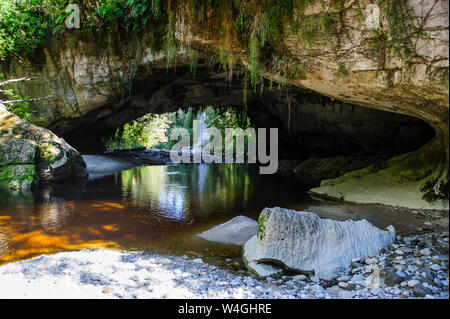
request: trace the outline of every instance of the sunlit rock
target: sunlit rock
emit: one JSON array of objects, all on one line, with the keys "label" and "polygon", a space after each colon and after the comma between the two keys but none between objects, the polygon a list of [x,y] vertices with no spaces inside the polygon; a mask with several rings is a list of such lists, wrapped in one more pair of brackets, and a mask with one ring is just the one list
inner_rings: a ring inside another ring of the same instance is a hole
[{"label": "sunlit rock", "polygon": [[87,176],[85,164],[80,154],[62,139],[57,136],[48,130],[29,123],[21,119],[17,116],[7,111],[5,107],[0,107],[0,188],[9,189],[29,189],[34,184],[39,183],[50,183],[74,178]]},{"label": "sunlit rock", "polygon": [[396,239],[391,227],[387,232],[374,226],[365,220],[354,221],[348,220],[343,222],[329,219],[323,219],[311,212],[297,211],[276,207],[274,208],[266,208],[261,212],[258,222],[258,235],[250,239],[244,246],[244,260],[248,268],[261,276],[265,275],[266,268],[262,274],[256,266],[262,267],[262,263],[270,263],[282,265],[287,269],[306,272],[314,272],[316,276],[325,279],[330,279],[338,272],[350,266],[352,259],[359,258],[375,254],[381,249],[386,247]]},{"label": "sunlit rock", "polygon": [[256,221],[247,217],[243,216],[237,216],[225,223],[221,224],[199,234],[198,236],[206,240],[216,242],[227,244],[239,245],[243,245],[247,241],[253,236],[257,234],[258,225]]}]

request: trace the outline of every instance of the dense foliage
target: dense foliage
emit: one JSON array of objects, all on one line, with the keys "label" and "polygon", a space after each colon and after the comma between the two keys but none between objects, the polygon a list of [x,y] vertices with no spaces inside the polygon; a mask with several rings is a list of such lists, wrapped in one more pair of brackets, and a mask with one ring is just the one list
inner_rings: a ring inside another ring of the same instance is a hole
[{"label": "dense foliage", "polygon": [[[193,121],[199,119],[200,111],[190,108],[186,110],[180,110],[176,112],[161,114],[148,114],[117,129],[113,135],[105,139],[104,142],[107,149],[119,149],[139,147],[143,146],[149,148],[170,149],[178,140],[170,140],[170,135],[173,130],[177,128],[185,128],[189,133],[192,142],[194,140]],[[240,128],[245,129],[250,127],[250,119],[242,112],[237,112],[234,108],[226,109],[215,109],[212,107],[208,107],[201,111],[206,113],[205,120],[206,127],[214,127],[220,130],[223,136],[225,136],[225,129],[230,128]]]},{"label": "dense foliage", "polygon": [[33,99],[29,97],[23,97],[16,94],[14,92],[12,89],[7,89],[3,88],[9,83],[12,82],[27,81],[32,79],[26,78],[5,80],[4,74],[0,72],[0,103],[5,104],[7,110],[14,113],[18,116],[25,120],[32,120],[36,122],[44,120],[38,116],[37,112],[30,107],[30,103]]},{"label": "dense foliage", "polygon": [[[343,26],[341,20],[345,9],[345,0],[327,1],[327,7],[330,3],[335,9],[311,15],[304,14],[307,7],[323,0],[232,0],[228,1],[216,0],[80,0],[75,2],[81,9],[81,31],[100,32],[120,29],[129,32],[141,31],[152,23],[155,30],[154,42],[158,42],[158,49],[164,49],[169,66],[178,56],[180,45],[175,36],[175,13],[183,11],[185,22],[200,25],[204,30],[211,33],[218,40],[217,59],[232,77],[233,65],[236,61],[232,48],[239,47],[247,51],[249,72],[244,83],[245,92],[249,86],[256,91],[258,85],[262,85],[261,76],[262,72],[270,68],[279,80],[302,77],[305,71],[306,62],[292,57],[279,57],[275,49],[282,35],[288,32],[295,32],[301,37],[306,48],[313,49],[319,46],[328,46],[333,49],[333,37]],[[9,55],[22,55],[33,51],[46,40],[48,35],[67,32],[64,22],[67,16],[66,7],[72,1],[66,0],[0,0],[0,60]],[[386,48],[392,48],[397,54],[407,58],[419,58],[412,51],[411,37],[426,37],[423,31],[424,20],[418,27],[414,27],[414,16],[407,7],[406,0],[393,1],[387,0],[378,0],[384,18],[390,24],[389,32],[377,31],[367,40],[373,59],[378,59]],[[191,69],[194,74],[198,53],[186,43],[187,53],[191,58]],[[363,9],[357,1],[357,15],[362,23]],[[338,72],[341,76],[346,73]]]},{"label": "dense foliage", "polygon": [[[65,22],[71,11],[66,11],[67,6],[74,2],[68,0],[0,0],[0,60],[4,60],[9,55],[17,56],[33,52],[40,45],[45,42],[50,35],[60,34],[66,31]],[[158,19],[161,15],[159,1],[131,0],[82,0],[75,2],[80,8],[80,15],[82,30],[90,32],[123,28],[136,30],[146,25],[150,18]]]}]

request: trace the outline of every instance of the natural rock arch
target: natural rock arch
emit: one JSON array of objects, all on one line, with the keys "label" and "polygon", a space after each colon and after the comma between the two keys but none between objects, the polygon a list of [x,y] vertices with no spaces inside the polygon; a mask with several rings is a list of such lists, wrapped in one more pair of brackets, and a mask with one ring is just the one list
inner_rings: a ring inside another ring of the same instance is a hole
[{"label": "natural rock arch", "polygon": [[[418,151],[399,156],[384,164],[348,174],[335,180],[325,181],[321,188],[313,190],[316,196],[363,202],[382,202],[387,204],[420,208],[448,209],[448,79],[433,76],[436,70],[448,71],[448,6],[448,1],[429,1],[422,2],[421,11],[412,6],[416,16],[422,17],[423,27],[435,40],[417,38],[413,44],[419,60],[407,61],[382,45],[376,60],[371,56],[373,42],[381,35],[389,35],[395,26],[389,24],[389,19],[382,21],[378,30],[357,18],[359,10],[367,5],[369,1],[350,2],[337,11],[326,2],[308,6],[303,15],[310,20],[319,15],[340,14],[340,27],[331,38],[331,46],[307,42],[300,29],[297,33],[286,30],[272,51],[281,58],[281,62],[271,67],[261,68],[258,74],[268,81],[314,91],[332,101],[413,116],[427,122],[435,131],[435,137]],[[214,17],[208,22],[191,19],[184,6],[172,8],[171,15],[176,37],[182,45],[176,60],[171,62],[171,67],[178,70],[174,73],[166,70],[167,62],[164,51],[152,49],[149,45],[156,33],[150,28],[137,34],[126,32],[107,32],[94,36],[74,30],[52,40],[38,52],[21,63],[11,60],[0,66],[1,71],[11,77],[36,76],[38,80],[11,85],[20,94],[35,96],[54,95],[54,100],[36,103],[36,108],[46,120],[41,124],[63,136],[91,123],[93,116],[102,117],[105,130],[109,128],[108,121],[118,124],[117,115],[132,113],[122,119],[135,117],[142,112],[160,112],[194,103],[196,88],[202,87],[200,102],[206,104],[241,105],[244,98],[250,108],[258,99],[258,93],[240,83],[239,65],[251,70],[253,66],[252,54],[245,48],[229,46],[228,73],[215,71],[214,55],[223,48],[223,42],[214,26]],[[203,59],[208,66],[203,74],[201,63],[197,67],[195,80],[184,77],[192,61],[191,50],[197,51],[199,62]],[[357,194],[362,182],[370,184],[388,197]],[[149,96],[140,89],[140,85],[148,86]],[[182,90],[188,90],[188,94],[177,92],[177,82]],[[233,81],[227,83],[233,65]],[[395,197],[406,188],[405,196]],[[282,69],[299,71],[290,74]],[[414,200],[404,199],[411,193]],[[352,184],[357,178],[361,183]],[[140,93],[133,96],[132,91]]]}]

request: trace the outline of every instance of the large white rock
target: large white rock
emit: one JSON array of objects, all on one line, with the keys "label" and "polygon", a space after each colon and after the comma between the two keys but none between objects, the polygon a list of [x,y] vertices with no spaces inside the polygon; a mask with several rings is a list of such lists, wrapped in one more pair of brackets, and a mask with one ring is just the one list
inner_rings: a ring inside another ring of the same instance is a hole
[{"label": "large white rock", "polygon": [[386,247],[395,240],[395,234],[392,227],[387,232],[374,226],[365,220],[354,221],[348,220],[343,222],[329,219],[323,219],[311,212],[297,211],[275,207],[263,209],[258,220],[258,235],[250,239],[243,247],[243,257],[248,268],[260,276],[265,276],[268,268],[264,268],[260,274],[259,269],[267,263],[282,265],[288,269],[299,271],[310,272],[314,271],[315,275],[324,279],[330,279],[338,272],[350,266],[352,259],[368,256],[375,254],[381,249]]},{"label": "large white rock", "polygon": [[205,240],[227,244],[242,245],[252,237],[257,234],[258,225],[256,221],[243,215],[237,216],[227,222],[221,224],[199,234],[197,235]]},{"label": "large white rock", "polygon": [[245,265],[248,269],[256,274],[260,277],[266,277],[276,275],[282,273],[283,269],[281,266],[273,264],[261,262],[259,261],[264,259],[264,250],[257,236],[255,235],[244,244],[243,251],[243,260]]}]

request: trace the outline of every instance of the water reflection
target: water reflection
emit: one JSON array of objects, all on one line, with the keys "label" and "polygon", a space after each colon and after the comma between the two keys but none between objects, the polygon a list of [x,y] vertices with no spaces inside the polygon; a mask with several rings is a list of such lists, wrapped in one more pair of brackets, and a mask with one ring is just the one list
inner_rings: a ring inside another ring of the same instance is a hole
[{"label": "water reflection", "polygon": [[378,206],[315,202],[308,198],[304,189],[299,188],[298,181],[271,175],[259,175],[257,167],[245,164],[205,164],[139,167],[79,184],[45,188],[33,193],[22,191],[14,192],[0,191],[0,264],[52,252],[90,248],[146,249],[157,251],[206,256],[240,256],[239,247],[231,247],[207,242],[194,235],[238,215],[244,215],[256,219],[262,208],[277,206],[314,212],[325,218],[358,220],[364,218],[381,228],[393,224],[398,231],[410,231],[424,222],[418,217],[413,217],[410,213]]},{"label": "water reflection", "polygon": [[186,164],[167,166],[150,166],[131,169],[112,175],[90,180],[86,183],[41,188],[36,192],[0,192],[0,263],[52,252],[90,247],[120,247],[128,249],[158,249],[183,252],[202,251],[211,249],[203,242],[197,242],[193,235],[206,228],[240,214],[255,218],[262,208],[275,205],[290,206],[303,200],[300,196],[303,192],[292,183],[274,176],[259,176],[257,167],[241,164],[208,164],[191,165]]},{"label": "water reflection", "polygon": [[[255,186],[258,178],[255,170],[250,168],[246,165],[227,164],[215,165],[200,164],[198,165],[150,166],[128,170],[116,175],[115,180],[116,185],[120,185],[124,202],[132,206],[139,211],[157,211],[160,216],[181,221],[188,221],[197,217],[206,217],[213,214],[239,210],[246,210],[249,206],[249,199],[255,195]],[[266,188],[272,186],[266,183]]]}]

